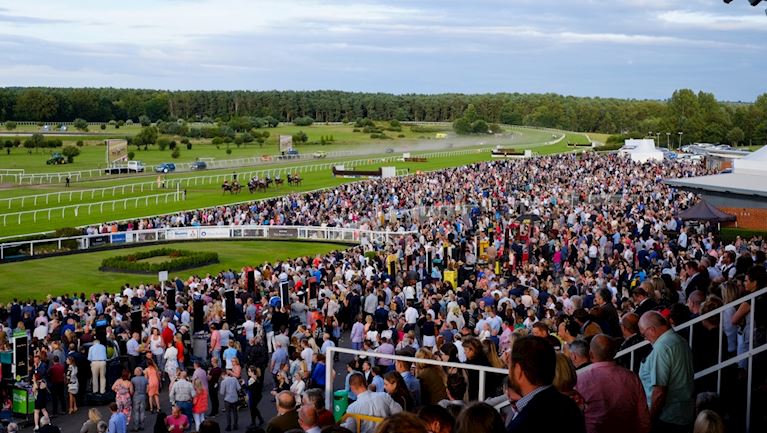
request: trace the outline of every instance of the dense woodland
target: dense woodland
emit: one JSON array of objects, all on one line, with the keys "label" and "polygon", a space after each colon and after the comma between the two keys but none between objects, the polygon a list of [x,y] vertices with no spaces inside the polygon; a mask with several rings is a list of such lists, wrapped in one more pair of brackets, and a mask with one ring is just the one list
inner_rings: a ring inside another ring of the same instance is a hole
[{"label": "dense woodland", "polygon": [[93,122],[106,122],[112,120],[138,120],[141,115],[152,120],[227,121],[233,118],[271,117],[287,123],[306,116],[318,122],[354,121],[360,119],[414,121],[454,121],[461,117],[470,104],[475,105],[478,118],[487,122],[556,128],[582,132],[623,133],[671,132],[675,136],[681,130],[684,144],[692,141],[763,144],[767,138],[767,92],[758,97],[754,103],[726,103],[717,101],[713,94],[682,89],[674,92],[667,101],[572,97],[553,94],[530,94],[506,93],[473,95],[455,94],[422,95],[416,94],[357,93],[337,91],[173,91],[105,88],[0,88],[0,121],[27,121],[64,122],[78,118]]}]

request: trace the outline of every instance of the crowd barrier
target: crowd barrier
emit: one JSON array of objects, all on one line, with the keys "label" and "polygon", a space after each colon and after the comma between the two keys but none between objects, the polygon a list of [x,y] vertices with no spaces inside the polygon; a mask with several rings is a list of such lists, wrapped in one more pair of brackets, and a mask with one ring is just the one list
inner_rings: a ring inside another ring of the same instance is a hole
[{"label": "crowd barrier", "polygon": [[76,249],[82,251],[112,245],[143,244],[168,241],[179,241],[239,239],[261,239],[302,240],[339,242],[369,246],[385,244],[390,240],[405,235],[413,234],[416,232],[399,232],[364,230],[356,228],[308,226],[243,225],[241,226],[218,226],[174,227],[144,230],[137,230],[47,239],[12,242],[0,244],[0,260],[18,257],[22,251],[25,258],[34,257],[40,245],[53,246],[60,250],[64,245],[76,245]]}]

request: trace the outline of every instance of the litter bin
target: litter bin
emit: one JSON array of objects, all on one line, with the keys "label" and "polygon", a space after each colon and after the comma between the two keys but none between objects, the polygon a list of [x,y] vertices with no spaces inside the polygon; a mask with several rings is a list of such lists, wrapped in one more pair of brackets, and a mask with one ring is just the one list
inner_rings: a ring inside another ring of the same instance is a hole
[{"label": "litter bin", "polygon": [[348,391],[344,390],[339,390],[334,392],[333,412],[336,422],[340,421],[345,414],[348,407]]},{"label": "litter bin", "polygon": [[192,355],[197,358],[204,362],[208,361],[208,343],[210,339],[210,333],[204,332],[198,332],[193,335],[192,340]]}]

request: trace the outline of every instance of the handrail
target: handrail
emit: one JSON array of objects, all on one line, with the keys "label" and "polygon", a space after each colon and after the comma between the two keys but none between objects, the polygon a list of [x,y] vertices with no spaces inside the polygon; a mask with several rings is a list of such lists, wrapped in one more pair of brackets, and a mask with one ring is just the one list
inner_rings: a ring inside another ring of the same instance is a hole
[{"label": "handrail", "polygon": [[[420,364],[436,365],[436,366],[469,370],[474,370],[479,372],[478,390],[478,401],[484,401],[485,397],[484,393],[485,383],[485,373],[491,373],[507,375],[509,370],[499,368],[469,364],[465,363],[459,363],[429,359],[422,359],[398,355],[393,355],[374,352],[363,351],[339,347],[328,347],[326,357],[326,384],[333,384],[333,366],[334,352],[367,357],[388,359],[396,361],[402,361]],[[332,399],[333,387],[326,385],[325,392],[326,409],[332,410]]]},{"label": "handrail", "polygon": [[[749,301],[763,295],[767,295],[767,287],[766,287],[757,291],[737,299],[716,309],[692,319],[682,324],[678,325],[672,328],[677,332],[683,329],[690,328],[696,324],[720,314],[730,308],[736,307],[741,304]],[[648,340],[643,340],[643,341],[620,351],[614,356],[617,358],[630,354],[639,349],[651,343]]]},{"label": "handrail", "polygon": [[350,418],[354,418],[356,427],[356,433],[361,433],[361,425],[362,421],[366,421],[378,424],[384,420],[384,418],[352,413],[345,413],[342,417],[339,423],[343,423],[346,419]]}]

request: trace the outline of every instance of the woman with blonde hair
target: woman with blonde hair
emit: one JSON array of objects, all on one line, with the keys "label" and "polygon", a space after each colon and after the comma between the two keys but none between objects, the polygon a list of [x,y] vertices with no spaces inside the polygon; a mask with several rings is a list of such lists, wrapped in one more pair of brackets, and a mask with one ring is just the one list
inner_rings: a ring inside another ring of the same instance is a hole
[{"label": "woman with blonde hair", "polygon": [[703,410],[697,416],[694,423],[693,433],[723,433],[725,429],[724,423],[720,415],[713,411],[709,410]]},{"label": "woman with blonde hair", "polygon": [[[738,326],[732,323],[732,318],[736,311],[735,307],[726,308],[722,313],[722,326],[725,337],[726,337],[728,358],[733,356],[737,353],[738,339]],[[721,287],[722,301],[727,304],[736,300],[741,296],[740,288],[736,280],[730,280],[722,283]]]},{"label": "woman with blonde hair", "polygon": [[555,374],[552,385],[561,393],[571,398],[579,407],[583,411],[585,408],[585,402],[583,398],[575,389],[577,382],[577,372],[570,358],[562,352],[556,352],[556,363]]},{"label": "woman with blonde hair", "polygon": [[90,408],[88,412],[88,418],[83,424],[80,430],[80,433],[98,433],[98,423],[102,422],[102,418],[101,414],[97,408]]},{"label": "woman with blonde hair", "polygon": [[[421,363],[416,362],[416,376],[420,382],[421,386],[421,403],[425,405],[436,404],[447,398],[446,388],[447,376],[444,370],[436,365]],[[434,356],[429,348],[422,348],[417,351],[415,358],[420,359],[427,359],[434,360]]]}]

